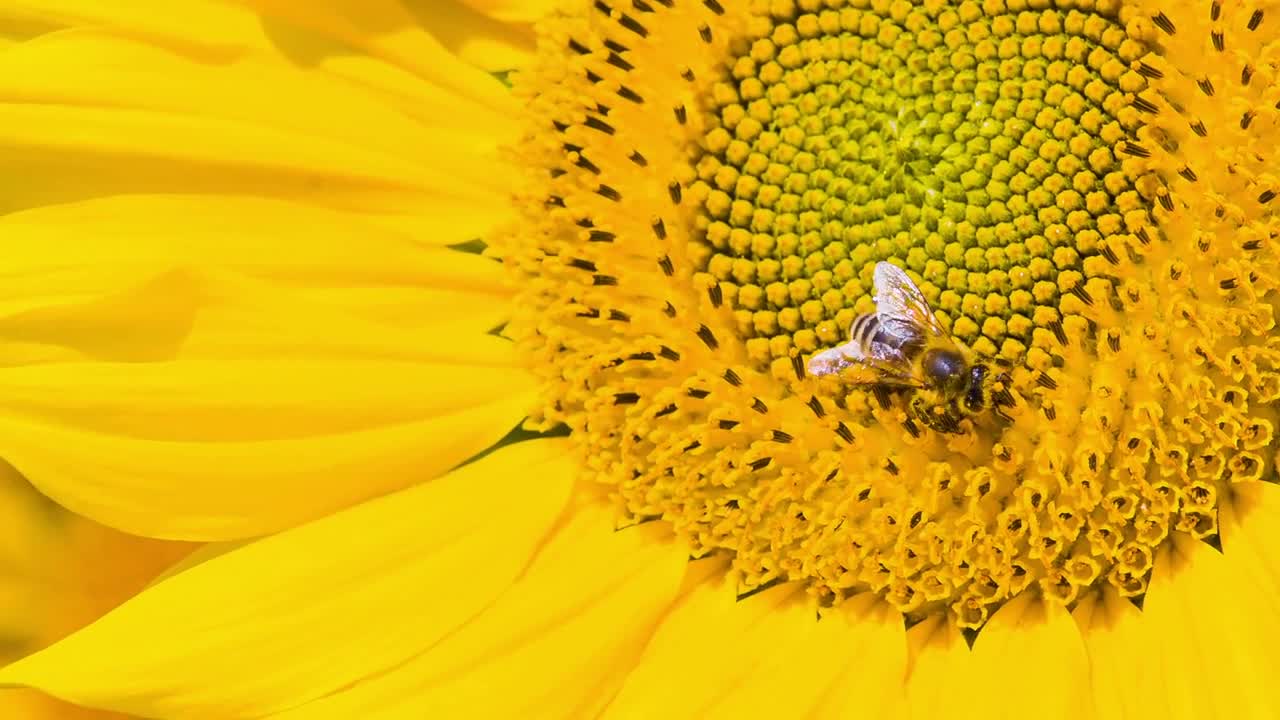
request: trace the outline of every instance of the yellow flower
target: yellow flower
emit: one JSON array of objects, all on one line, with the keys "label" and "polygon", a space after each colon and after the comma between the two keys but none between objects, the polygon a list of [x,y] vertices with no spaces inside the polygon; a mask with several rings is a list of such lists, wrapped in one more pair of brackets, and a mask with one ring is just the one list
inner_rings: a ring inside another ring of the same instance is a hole
[{"label": "yellow flower", "polygon": [[[1280,367],[1273,308],[1277,267],[1277,20],[1263,4],[895,0],[570,0],[530,29],[549,3],[491,0],[306,4],[283,0],[126,5],[25,0],[1,5],[0,92],[12,186],[3,194],[13,293],[0,325],[10,361],[1,374],[4,456],[65,507],[134,534],[211,542],[128,602],[83,630],[0,671],[0,682],[32,686],[74,702],[151,717],[1015,717],[1278,717],[1280,702],[1266,681],[1280,637],[1280,492],[1274,483]],[[842,342],[858,314],[874,311],[872,273],[880,261],[904,267],[970,365],[990,368],[964,392],[808,374],[805,360]],[[457,248],[480,236],[504,266],[480,256]],[[485,73],[516,67],[511,91]],[[526,429],[488,449],[527,414]]]}]

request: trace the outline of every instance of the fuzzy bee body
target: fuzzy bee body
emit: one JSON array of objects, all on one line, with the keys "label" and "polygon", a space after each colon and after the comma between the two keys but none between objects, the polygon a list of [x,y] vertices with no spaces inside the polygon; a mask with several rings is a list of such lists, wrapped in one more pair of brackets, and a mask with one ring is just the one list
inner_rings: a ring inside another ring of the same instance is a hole
[{"label": "fuzzy bee body", "polygon": [[876,311],[858,316],[850,326],[850,340],[840,346],[819,352],[809,359],[808,368],[812,375],[837,375],[851,383],[870,386],[884,405],[890,392],[905,391],[911,394],[908,406],[911,416],[937,432],[958,433],[962,418],[990,409],[998,415],[1003,415],[1001,408],[1014,405],[1008,376],[984,363],[972,361],[967,353],[938,322],[921,291],[902,270],[887,262],[879,262],[875,269]]}]

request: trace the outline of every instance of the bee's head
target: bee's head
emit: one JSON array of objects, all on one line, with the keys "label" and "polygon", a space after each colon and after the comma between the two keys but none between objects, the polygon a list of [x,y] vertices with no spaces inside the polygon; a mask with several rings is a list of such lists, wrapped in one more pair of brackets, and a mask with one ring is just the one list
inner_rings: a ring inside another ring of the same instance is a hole
[{"label": "bee's head", "polygon": [[957,389],[965,383],[968,366],[963,355],[952,349],[935,348],[927,351],[922,359],[922,370],[924,375],[936,389],[943,390]]}]

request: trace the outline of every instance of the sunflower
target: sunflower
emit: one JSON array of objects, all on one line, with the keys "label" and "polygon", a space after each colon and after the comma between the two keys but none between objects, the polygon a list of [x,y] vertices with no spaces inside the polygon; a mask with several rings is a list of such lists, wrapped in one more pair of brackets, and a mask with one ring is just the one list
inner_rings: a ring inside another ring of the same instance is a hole
[{"label": "sunflower", "polygon": [[[64,507],[133,534],[208,544],[96,623],[0,671],[0,682],[38,688],[72,702],[149,717],[1014,717],[1279,717],[1280,698],[1266,686],[1280,636],[1280,491],[1274,485],[1280,365],[1274,318],[1280,181],[1270,165],[1278,142],[1280,11],[1263,3],[1006,0],[621,0],[305,3],[271,0],[125,4],[24,0],[0,4],[6,168],[12,172],[0,219],[12,251],[4,321],[3,456]],[[902,267],[970,364],[991,368],[963,417],[948,397],[806,370],[809,357],[845,342],[856,317],[875,310],[875,266]],[[918,409],[928,396],[946,418],[932,423]]]}]

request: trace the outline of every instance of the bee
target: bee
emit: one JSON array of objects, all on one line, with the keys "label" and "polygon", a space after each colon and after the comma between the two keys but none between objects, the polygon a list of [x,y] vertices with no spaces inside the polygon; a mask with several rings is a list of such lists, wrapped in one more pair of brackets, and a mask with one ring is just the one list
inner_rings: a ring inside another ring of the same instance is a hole
[{"label": "bee", "polygon": [[1002,409],[1015,405],[1009,376],[975,360],[939,323],[922,292],[903,270],[888,262],[878,262],[874,271],[876,312],[858,316],[851,325],[849,342],[814,354],[806,364],[812,376],[837,375],[854,384],[870,386],[883,406],[888,407],[888,395],[893,392],[910,392],[908,429],[916,433],[911,417],[940,433],[959,433],[961,419],[989,409],[1001,419],[1009,419]]}]

